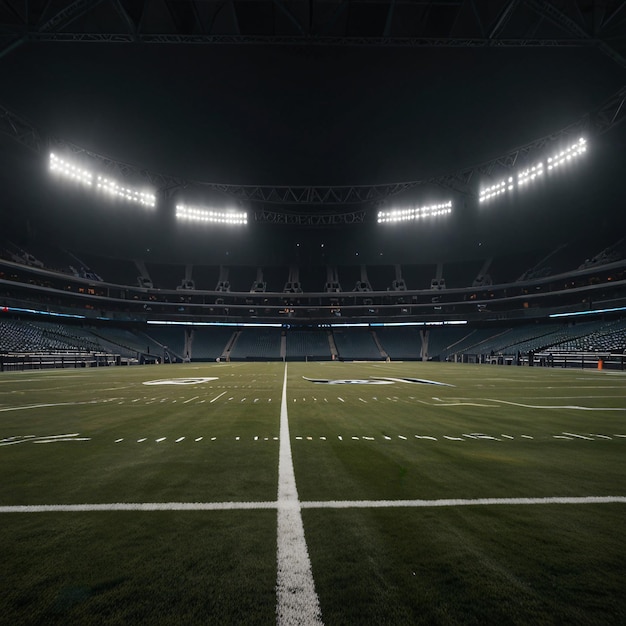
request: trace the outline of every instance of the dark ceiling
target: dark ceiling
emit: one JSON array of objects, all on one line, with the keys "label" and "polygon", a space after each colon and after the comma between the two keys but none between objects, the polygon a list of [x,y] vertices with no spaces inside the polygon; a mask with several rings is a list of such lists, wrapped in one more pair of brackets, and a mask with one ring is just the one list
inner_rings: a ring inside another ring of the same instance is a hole
[{"label": "dark ceiling", "polygon": [[[0,213],[6,231],[27,244],[29,238],[51,238],[73,248],[97,249],[103,255],[228,264],[387,262],[417,262],[503,253],[512,247],[542,246],[583,235],[618,237],[626,224],[623,214],[626,134],[618,97],[599,131],[595,118],[584,117],[620,92],[626,83],[626,10],[623,2],[513,0],[509,2],[374,0],[143,1],[11,2],[0,2],[0,105],[5,107],[0,125],[2,203]],[[421,181],[410,190],[386,199],[387,206],[454,199],[453,215],[432,224],[375,227],[376,203],[340,204],[252,201],[230,196],[228,184],[271,187],[371,185]],[[51,180],[46,171],[48,150],[56,139],[82,157],[141,182],[141,171],[180,182],[159,193],[159,206],[151,214],[127,204],[105,202],[70,184]],[[478,206],[477,191],[507,170],[492,161],[520,146],[532,147],[513,155],[518,168],[568,141],[557,132],[582,118],[588,127],[590,148],[583,161],[518,197]],[[364,224],[328,228],[298,228],[253,222],[244,233],[176,227],[172,207],[179,200],[283,213],[311,215],[364,211]],[[25,124],[17,129],[8,113]],[[34,145],[22,131],[36,133]]]}]

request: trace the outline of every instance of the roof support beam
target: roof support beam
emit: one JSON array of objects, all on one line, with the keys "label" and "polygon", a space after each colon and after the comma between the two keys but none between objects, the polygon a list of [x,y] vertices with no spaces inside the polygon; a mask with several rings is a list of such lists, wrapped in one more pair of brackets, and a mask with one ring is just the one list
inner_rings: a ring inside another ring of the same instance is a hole
[{"label": "roof support beam", "polygon": [[496,22],[491,30],[488,35],[488,39],[494,39],[498,37],[510,19],[512,14],[518,6],[521,0],[510,0],[509,2],[502,11]]},{"label": "roof support beam", "polygon": [[580,39],[594,42],[602,52],[611,58],[622,67],[626,69],[626,59],[609,45],[602,41],[595,39],[573,20],[561,12],[550,3],[544,0],[525,0],[526,5],[528,6],[541,16],[545,17],[571,34]]},{"label": "roof support beam", "polygon": [[306,34],[301,24],[289,10],[281,0],[273,0],[275,5],[288,19],[294,26],[298,32],[302,35]]},{"label": "roof support beam", "polygon": [[397,0],[391,0],[387,14],[386,22],[383,34],[384,37],[391,37],[391,29],[396,1]]}]

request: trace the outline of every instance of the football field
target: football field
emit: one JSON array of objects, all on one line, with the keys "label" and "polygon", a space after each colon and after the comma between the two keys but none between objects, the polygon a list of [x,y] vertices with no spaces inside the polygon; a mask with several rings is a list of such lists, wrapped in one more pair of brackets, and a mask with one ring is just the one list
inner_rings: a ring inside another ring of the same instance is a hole
[{"label": "football field", "polygon": [[176,624],[345,624],[626,623],[626,372],[424,363],[215,363],[0,373],[0,532],[3,554],[0,624]]}]

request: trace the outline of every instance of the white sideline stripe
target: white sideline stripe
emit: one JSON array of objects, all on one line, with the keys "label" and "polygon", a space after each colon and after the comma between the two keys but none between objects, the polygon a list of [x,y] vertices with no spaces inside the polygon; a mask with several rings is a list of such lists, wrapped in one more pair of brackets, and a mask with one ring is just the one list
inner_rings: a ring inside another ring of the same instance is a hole
[{"label": "white sideline stripe", "polygon": [[72,406],[77,405],[94,404],[98,401],[86,401],[84,402],[70,402],[56,403],[40,404],[28,405],[12,407],[1,408],[0,412],[14,411],[31,409],[51,407],[64,406]]},{"label": "white sideline stripe", "polygon": [[34,513],[57,512],[86,512],[109,511],[199,511],[208,510],[212,511],[231,510],[272,510],[277,508],[277,503],[270,501],[262,502],[211,502],[207,503],[195,502],[134,503],[84,504],[52,505],[30,505],[0,506],[0,513]]},{"label": "white sideline stripe", "polygon": [[576,405],[531,405],[508,401],[493,399],[486,399],[489,401],[497,402],[510,405],[517,406],[524,408],[541,409],[566,409],[588,411],[626,411],[626,408],[618,407],[620,408],[612,407],[588,407]]},{"label": "white sideline stripe", "polygon": [[28,440],[35,444],[44,444],[62,442],[85,441],[90,441],[92,438],[57,438],[53,439],[46,439]]},{"label": "white sideline stripe", "polygon": [[295,478],[289,432],[287,405],[287,364],[285,364],[284,380],[281,403],[280,423],[279,459],[277,509],[277,581],[276,590],[277,596],[276,613],[278,626],[303,625],[323,625],[319,601],[315,588],[303,525]]},{"label": "white sideline stripe", "polygon": [[329,508],[390,508],[394,507],[409,508],[442,507],[502,505],[529,505],[552,504],[594,504],[617,503],[626,504],[626,496],[587,496],[585,497],[550,497],[528,498],[496,498],[462,499],[416,500],[340,501],[317,501],[302,502],[300,507],[308,509]]},{"label": "white sideline stripe", "polygon": [[[313,509],[384,508],[424,508],[470,506],[517,505],[529,505],[556,504],[561,505],[608,504],[626,504],[626,496],[587,496],[581,497],[497,498],[459,499],[415,500],[309,501],[298,502],[298,508]],[[20,505],[0,506],[0,513],[36,513],[59,512],[138,511],[212,511],[235,510],[280,510],[284,505],[271,501],[259,501],[255,502],[207,502],[120,503],[96,504],[30,505]]]}]

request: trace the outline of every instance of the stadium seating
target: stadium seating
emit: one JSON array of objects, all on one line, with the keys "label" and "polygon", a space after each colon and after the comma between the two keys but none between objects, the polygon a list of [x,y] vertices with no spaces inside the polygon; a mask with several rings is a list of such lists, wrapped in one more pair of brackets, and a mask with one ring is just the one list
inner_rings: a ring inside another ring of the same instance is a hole
[{"label": "stadium seating", "polygon": [[376,328],[376,334],[384,350],[392,360],[409,359],[420,359],[422,355],[422,341],[419,329],[414,327],[406,328],[397,327],[399,328]]},{"label": "stadium seating", "polygon": [[146,331],[146,335],[158,346],[158,354],[162,354],[165,347],[167,347],[168,352],[180,359],[184,359],[185,355],[185,332],[184,328],[178,326],[174,327],[166,327],[152,326]]},{"label": "stadium seating", "polygon": [[246,329],[241,332],[230,354],[231,359],[279,359],[281,356],[280,352],[281,340],[281,333],[280,329],[269,328],[271,329]]},{"label": "stadium seating", "polygon": [[201,328],[194,329],[192,334],[191,355],[191,360],[215,360],[223,355],[229,340],[233,334],[233,328]]},{"label": "stadium seating", "polygon": [[428,359],[433,360],[445,360],[449,353],[449,351],[454,349],[463,339],[467,337],[470,332],[466,326],[459,327],[441,327],[433,328],[428,331],[428,338],[427,351]]},{"label": "stadium seating", "polygon": [[309,358],[313,360],[326,360],[331,358],[330,347],[326,331],[312,331],[288,330],[286,337],[286,357],[289,359],[304,359]]},{"label": "stadium seating", "polygon": [[340,359],[355,360],[380,360],[383,358],[380,351],[376,345],[370,332],[366,330],[357,329],[350,331],[342,330],[333,330],[333,334],[338,353]]}]

